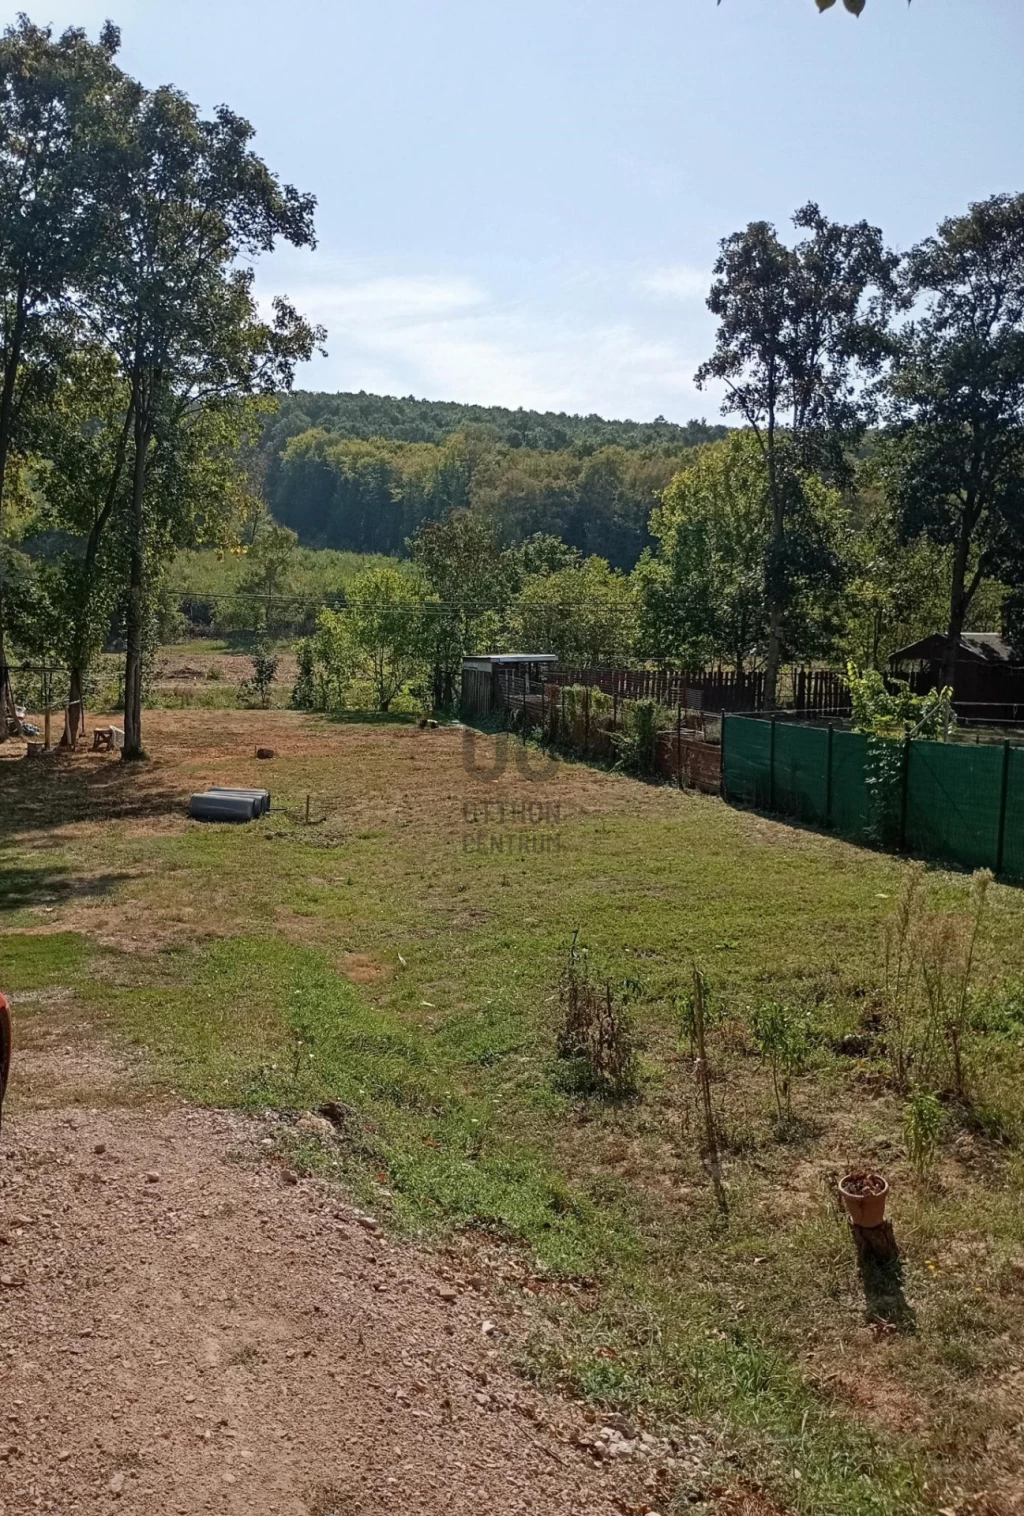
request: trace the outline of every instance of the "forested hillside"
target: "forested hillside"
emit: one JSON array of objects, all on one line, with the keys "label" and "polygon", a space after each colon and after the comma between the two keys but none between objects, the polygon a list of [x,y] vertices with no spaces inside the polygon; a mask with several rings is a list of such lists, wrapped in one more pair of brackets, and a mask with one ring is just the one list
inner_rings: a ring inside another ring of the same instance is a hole
[{"label": "forested hillside", "polygon": [[558,452],[571,447],[592,448],[614,445],[631,448],[650,448],[667,444],[688,447],[723,436],[726,428],[700,420],[680,425],[659,417],[654,421],[608,420],[592,414],[587,416],[442,401],[349,392],[335,393],[296,391],[280,395],[280,406],[264,432],[264,446],[279,453],[287,441],[314,426],[339,437],[363,440],[378,438],[396,441],[439,443],[456,433],[471,428],[482,429],[491,439],[511,446]]},{"label": "forested hillside", "polygon": [[295,530],[304,545],[360,552],[404,553],[406,541],[423,520],[439,519],[456,506],[479,506],[493,518],[504,541],[511,543],[537,532],[555,534],[585,554],[598,553],[619,568],[631,569],[649,540],[646,524],[657,499],[694,445],[724,436],[726,428],[697,421],[682,426],[662,420],[646,423],[371,395],[298,393],[281,397],[279,410],[267,420],[255,460],[261,487],[274,518]]}]

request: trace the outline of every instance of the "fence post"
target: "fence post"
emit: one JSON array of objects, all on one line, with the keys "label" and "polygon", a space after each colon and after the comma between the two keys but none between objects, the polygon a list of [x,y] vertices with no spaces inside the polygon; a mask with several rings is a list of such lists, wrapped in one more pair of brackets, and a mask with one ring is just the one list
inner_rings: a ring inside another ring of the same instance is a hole
[{"label": "fence post", "polygon": [[773,812],[775,808],[775,760],[776,738],[776,719],[773,715],[770,721],[769,762],[769,798],[768,809]]},{"label": "fence post", "polygon": [[720,718],[721,726],[720,745],[721,749],[720,770],[720,792],[723,800],[727,802],[726,767],[726,746],[727,714],[723,709]]},{"label": "fence post", "polygon": [[584,747],[586,755],[590,756],[590,707],[591,703],[590,690],[590,685],[585,686],[585,716]]},{"label": "fence post", "polygon": [[827,731],[826,754],[826,782],[825,821],[826,829],[832,830],[833,787],[833,751],[834,729],[830,722]]},{"label": "fence post", "polygon": [[1006,815],[1007,807],[1009,774],[1011,751],[1011,745],[1009,741],[1005,741],[1003,745],[1000,794],[998,832],[995,872],[997,875],[1002,873],[1004,864]]},{"label": "fence post", "polygon": [[907,845],[907,822],[910,756],[911,752],[911,740],[909,736],[904,739],[902,770],[902,784],[899,845],[901,850],[905,850]]},{"label": "fence post", "polygon": [[678,705],[677,710],[676,737],[676,755],[677,777],[678,787],[683,788],[682,771],[682,758],[681,741],[682,719],[682,707]]}]

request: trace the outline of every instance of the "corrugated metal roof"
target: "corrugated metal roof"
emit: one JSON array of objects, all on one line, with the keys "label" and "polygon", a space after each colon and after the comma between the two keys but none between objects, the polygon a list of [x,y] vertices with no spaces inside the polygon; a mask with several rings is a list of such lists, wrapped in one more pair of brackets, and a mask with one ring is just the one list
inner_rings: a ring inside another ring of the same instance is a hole
[{"label": "corrugated metal roof", "polygon": [[480,667],[486,665],[526,663],[556,663],[558,659],[556,654],[524,653],[512,653],[508,654],[482,655],[465,658],[463,662],[463,667]]}]

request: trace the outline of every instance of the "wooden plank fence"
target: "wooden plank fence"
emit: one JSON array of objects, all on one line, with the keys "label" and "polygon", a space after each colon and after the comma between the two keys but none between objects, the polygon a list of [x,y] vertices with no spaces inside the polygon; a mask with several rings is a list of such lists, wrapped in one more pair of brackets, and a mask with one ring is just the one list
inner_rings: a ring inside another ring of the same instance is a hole
[{"label": "wooden plank fence", "polygon": [[[559,685],[593,687],[622,699],[652,699],[669,708],[679,707],[711,713],[757,712],[763,708],[765,675],[760,671],[740,673],[722,668],[689,670],[669,669],[628,670],[600,668],[574,668],[552,671],[546,678]],[[780,706],[810,715],[839,716],[850,713],[850,693],[845,677],[831,670],[795,668],[781,672],[778,693]]]},{"label": "wooden plank fence", "polygon": [[791,670],[792,688],[792,709],[803,714],[825,716],[845,716],[851,713],[851,699],[849,686],[845,677],[833,671],[800,668]]}]

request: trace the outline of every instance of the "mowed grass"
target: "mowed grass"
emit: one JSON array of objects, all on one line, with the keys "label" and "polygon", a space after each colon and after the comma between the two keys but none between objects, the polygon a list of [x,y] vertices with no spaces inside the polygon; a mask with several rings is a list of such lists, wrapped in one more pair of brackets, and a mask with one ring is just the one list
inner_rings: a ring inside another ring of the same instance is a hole
[{"label": "mowed grass", "polygon": [[[1022,892],[996,886],[981,951],[980,979],[1001,1010],[982,1049],[985,1119],[950,1127],[936,1184],[920,1186],[903,1153],[899,1108],[878,1061],[839,1050],[877,1011],[882,924],[900,888],[901,862],[722,805],[443,729],[332,723],[285,713],[235,713],[148,717],[153,763],[139,774],[91,757],[53,766],[0,764],[0,984],[15,991],[74,985],[83,1028],[143,1049],[155,1088],[195,1101],[308,1111],[330,1097],[348,1109],[340,1144],[325,1152],[303,1141],[292,1158],[331,1169],[398,1227],[439,1240],[455,1228],[494,1238],[537,1286],[523,1371],[657,1421],[709,1423],[732,1458],[720,1482],[764,1488],[784,1509],[845,1515],[937,1509],[1012,1512],[1024,1469],[1020,1415],[1024,1262],[1018,1086],[1024,1025],[1010,978],[1024,968]],[[576,930],[603,975],[640,982],[641,1098],[616,1108],[568,1097],[553,1077],[560,967]],[[827,1176],[859,1161],[883,1168],[893,1183],[892,1213],[904,1254],[902,1294],[884,1299],[860,1279],[847,1230],[835,1214]],[[706,970],[719,1016],[712,1042],[715,1101],[726,1137],[727,1217],[719,1215],[701,1162],[692,1065],[677,1013],[696,961]],[[749,1010],[770,998],[807,1008],[814,1052],[794,1091],[795,1122],[780,1135],[769,1083],[748,1037]],[[211,782],[270,785],[276,809],[255,827],[200,827],[182,818],[187,792]],[[967,878],[935,870],[927,885],[933,906],[953,910],[966,903]],[[49,1015],[44,995],[18,1012],[19,1038],[29,1054]],[[712,1493],[681,1487],[680,1509]],[[252,754],[266,741],[280,756],[263,765]]]}]

